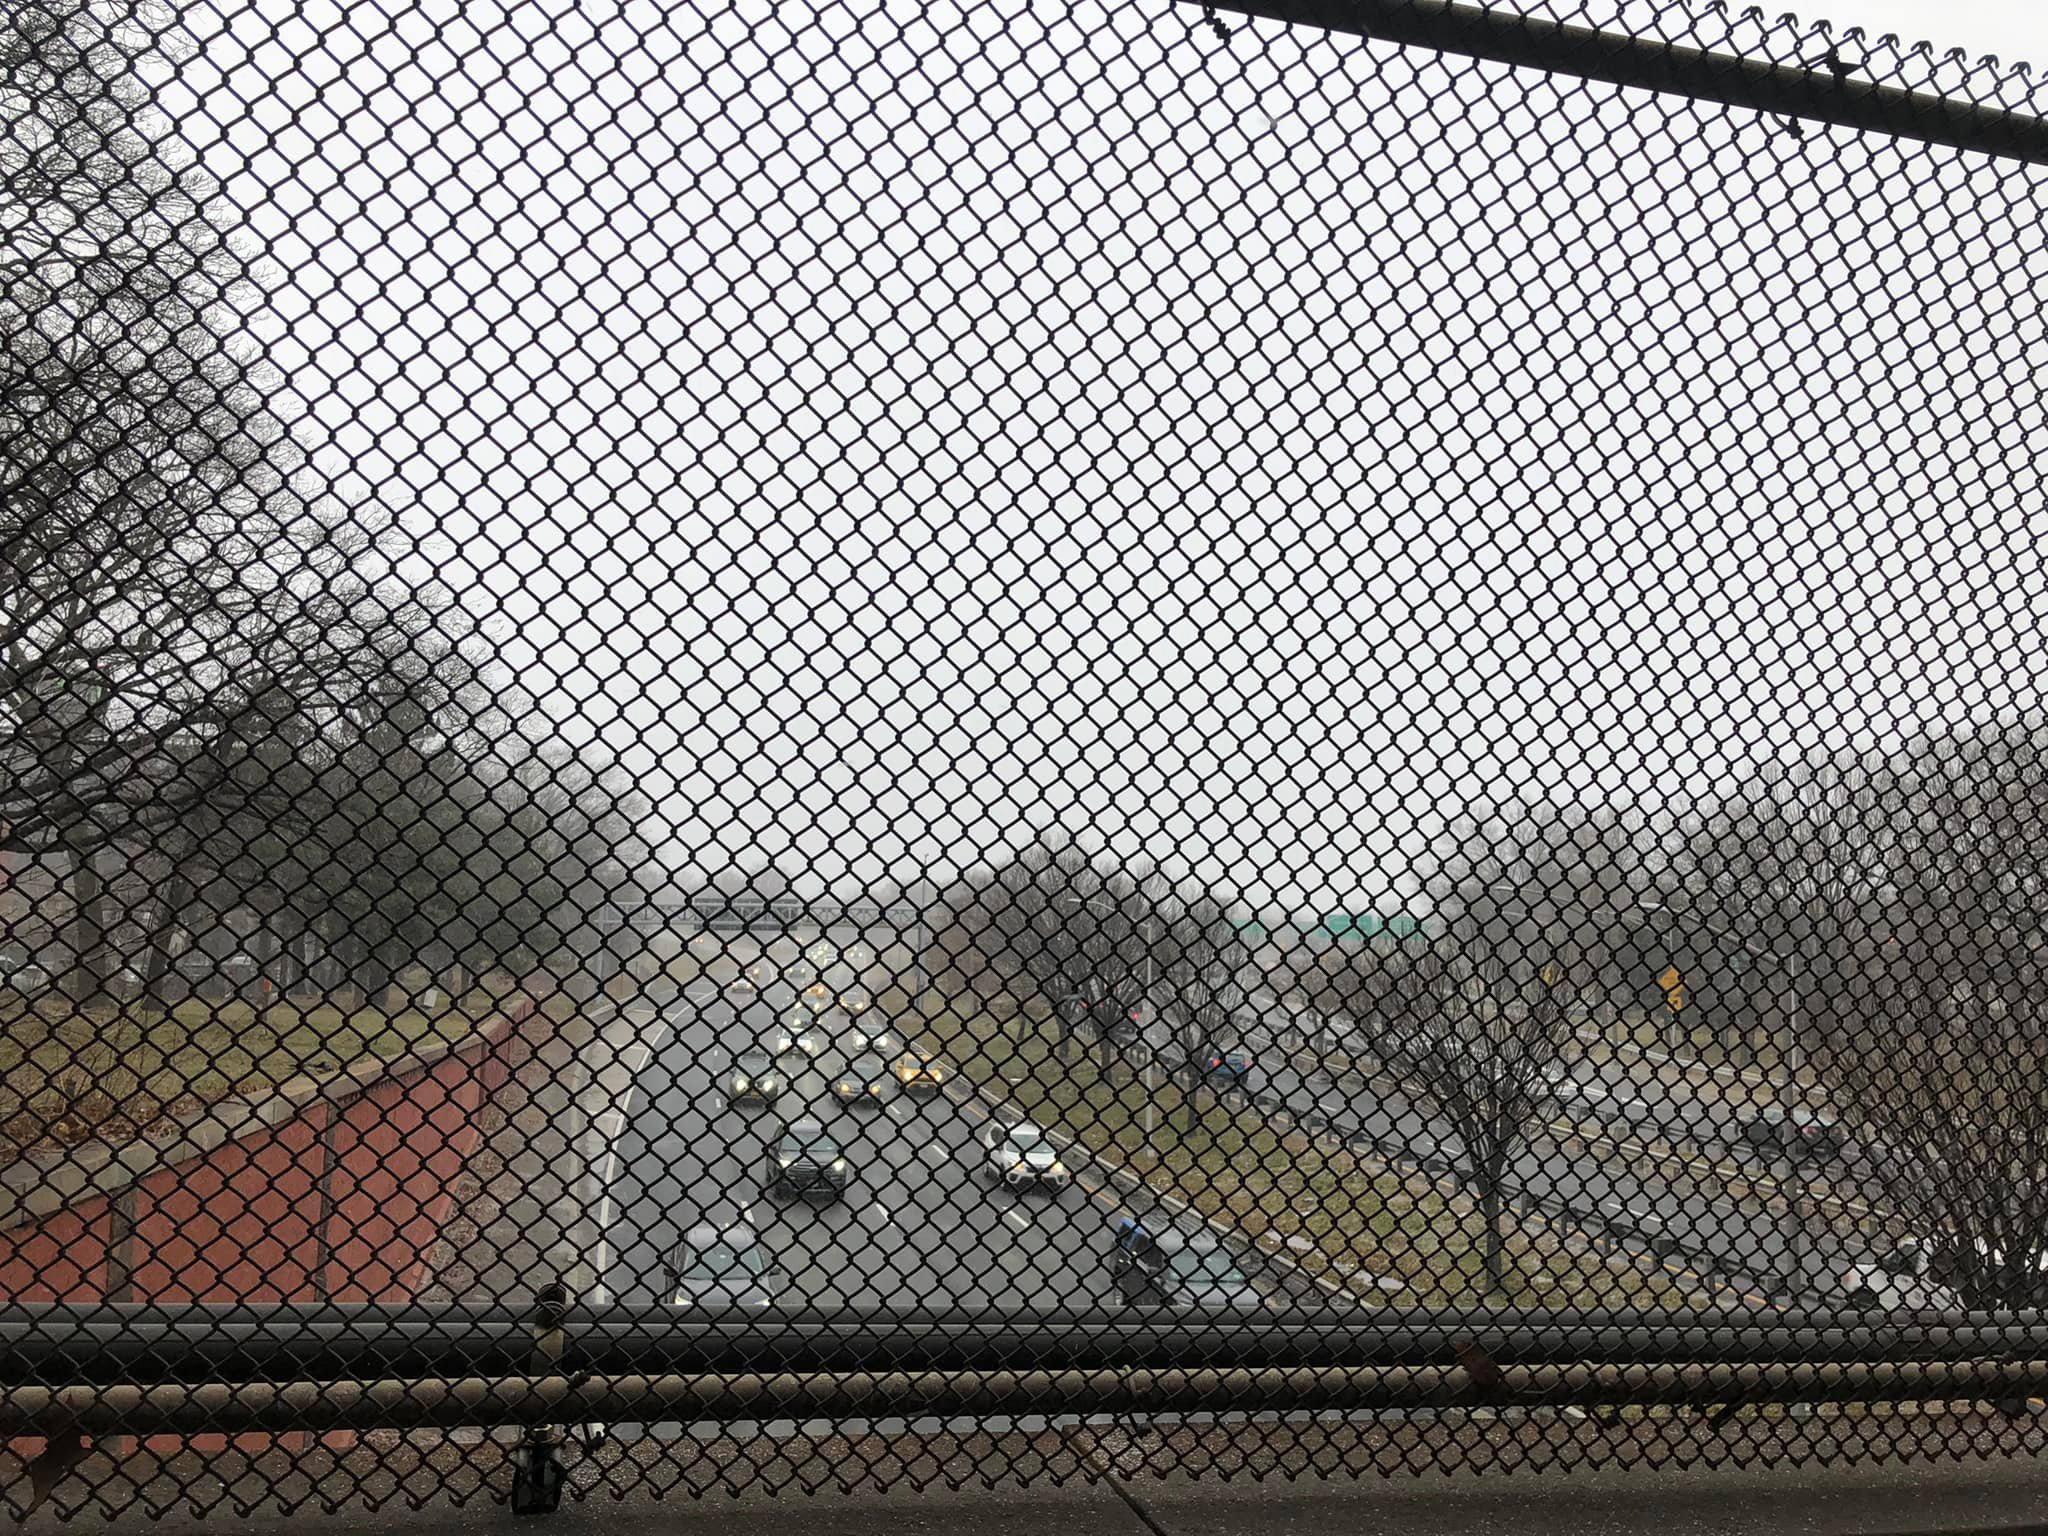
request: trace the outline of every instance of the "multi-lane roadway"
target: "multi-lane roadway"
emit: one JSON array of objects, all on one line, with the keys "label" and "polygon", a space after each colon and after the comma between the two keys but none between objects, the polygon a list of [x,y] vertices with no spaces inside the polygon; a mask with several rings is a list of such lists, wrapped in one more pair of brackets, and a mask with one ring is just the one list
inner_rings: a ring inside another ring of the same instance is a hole
[{"label": "multi-lane roadway", "polygon": [[[911,1094],[893,1083],[874,1107],[841,1106],[830,1086],[852,1057],[874,1053],[893,1061],[905,1047],[874,1010],[854,1018],[830,1009],[816,1020],[827,1045],[815,1058],[795,1049],[779,1058],[789,1086],[770,1106],[734,1106],[721,1085],[735,1058],[783,1020],[789,1009],[773,993],[745,1001],[700,985],[661,1012],[607,1167],[603,1246],[597,1264],[606,1293],[621,1304],[668,1300],[665,1259],[684,1230],[702,1224],[749,1227],[783,1272],[781,1306],[822,1312],[885,1306],[973,1313],[1055,1310],[1088,1313],[1114,1310],[1119,1300],[1108,1265],[1113,1220],[1134,1213],[1155,1230],[1174,1222],[1170,1213],[1073,1155],[1074,1180],[1061,1190],[997,1188],[983,1174],[984,1155],[974,1138],[993,1110],[956,1078],[940,1093]],[[852,1185],[842,1198],[815,1203],[763,1194],[763,1166],[784,1125],[801,1114],[818,1118],[852,1164]],[[1247,1251],[1241,1261],[1253,1284],[1281,1293],[1300,1289],[1284,1264]]]},{"label": "multi-lane roadway", "polygon": [[[855,1054],[893,1058],[904,1046],[874,1010],[853,1019],[831,1008],[818,1021],[830,1041],[820,1054],[784,1053],[789,1088],[772,1107],[729,1104],[720,1081],[738,1055],[787,1018],[799,992],[779,983],[752,997],[699,981],[662,1011],[607,1169],[600,1271],[606,1294],[624,1303],[668,1300],[665,1257],[690,1225],[748,1226],[782,1270],[782,1304],[807,1311],[879,1306],[996,1313],[1050,1309],[1087,1313],[1115,1307],[1118,1295],[1106,1261],[1113,1219],[1139,1213],[1154,1227],[1172,1219],[1147,1196],[1084,1164],[1066,1190],[1003,1189],[984,1180],[975,1135],[993,1109],[956,1079],[944,1093],[913,1096],[893,1086],[876,1108],[839,1106],[829,1085]],[[1859,1230],[1854,1200],[1818,1199],[1796,1225],[1783,1214],[1776,1164],[1741,1147],[1728,1101],[1648,1091],[1581,1063],[1569,1113],[1541,1129],[1516,1160],[1508,1179],[1515,1203],[1690,1270],[1734,1293],[1791,1304],[1835,1300],[1847,1268],[1874,1261],[1878,1240]],[[1262,1052],[1249,1108],[1299,1118],[1433,1172],[1456,1175],[1457,1133],[1425,1104],[1383,1079],[1317,1069],[1303,1055]],[[855,1167],[845,1198],[817,1204],[762,1195],[762,1167],[784,1123],[802,1113],[819,1118]],[[1261,1288],[1298,1297],[1310,1291],[1299,1273],[1252,1251],[1243,1261]]]}]

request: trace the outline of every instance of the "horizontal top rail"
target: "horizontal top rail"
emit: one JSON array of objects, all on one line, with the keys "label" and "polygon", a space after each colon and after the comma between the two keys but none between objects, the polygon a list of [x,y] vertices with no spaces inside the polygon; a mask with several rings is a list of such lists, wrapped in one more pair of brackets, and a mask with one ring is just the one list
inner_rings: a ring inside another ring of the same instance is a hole
[{"label": "horizontal top rail", "polygon": [[1577,77],[1978,152],[2035,164],[2048,164],[2048,120],[1995,107],[1858,79],[1850,63],[1830,69],[1722,54],[1646,37],[1633,37],[1496,8],[1438,0],[1216,0],[1213,8]]}]

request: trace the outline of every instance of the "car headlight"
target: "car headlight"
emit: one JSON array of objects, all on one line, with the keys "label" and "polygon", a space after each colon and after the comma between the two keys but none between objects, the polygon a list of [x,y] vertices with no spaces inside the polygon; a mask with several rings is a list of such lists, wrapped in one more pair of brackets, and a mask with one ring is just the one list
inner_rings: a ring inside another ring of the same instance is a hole
[{"label": "car headlight", "polygon": [[1056,1161],[1050,1165],[1049,1172],[1054,1175],[1065,1176],[1067,1172],[1062,1163]]},{"label": "car headlight", "polygon": [[732,1086],[735,1091],[745,1091],[750,1085],[750,1079],[743,1075],[732,1078]]},{"label": "car headlight", "polygon": [[1019,1161],[1013,1164],[1011,1171],[1020,1174],[1029,1172],[1028,1164],[1022,1161]]},{"label": "car headlight", "polygon": [[834,1160],[831,1166],[832,1171],[836,1173],[843,1173],[847,1171],[848,1164],[844,1158],[840,1158]]},{"label": "car headlight", "polygon": [[780,1168],[785,1170],[793,1166],[795,1159],[790,1157],[778,1157],[778,1164]]}]

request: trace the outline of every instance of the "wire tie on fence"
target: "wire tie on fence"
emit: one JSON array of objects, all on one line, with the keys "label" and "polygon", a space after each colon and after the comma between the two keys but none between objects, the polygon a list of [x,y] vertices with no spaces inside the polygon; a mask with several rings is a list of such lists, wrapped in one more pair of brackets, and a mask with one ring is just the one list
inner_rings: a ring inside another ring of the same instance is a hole
[{"label": "wire tie on fence", "polygon": [[1213,0],[1204,0],[1202,8],[1203,20],[1211,30],[1218,42],[1228,42],[1233,30],[1219,19]]}]

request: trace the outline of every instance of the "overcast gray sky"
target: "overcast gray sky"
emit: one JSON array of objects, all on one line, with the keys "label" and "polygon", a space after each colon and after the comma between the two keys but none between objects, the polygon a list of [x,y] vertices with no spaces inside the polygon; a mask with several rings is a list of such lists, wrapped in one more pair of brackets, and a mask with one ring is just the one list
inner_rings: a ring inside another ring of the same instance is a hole
[{"label": "overcast gray sky", "polygon": [[[1440,819],[1478,795],[1552,789],[1644,798],[1727,783],[1759,755],[2038,700],[2042,609],[2041,175],[2008,164],[1816,131],[1802,141],[1727,113],[1256,23],[1217,46],[1178,2],[666,6],[636,0],[240,0],[178,81],[188,122],[274,268],[256,330],[312,410],[318,449],[344,492],[396,505],[568,734],[616,749],[660,803],[679,862],[774,851],[819,884],[959,861],[1055,821],[1282,907],[1398,900]],[[1832,19],[1971,51],[2048,57],[2048,24],[2032,7],[1860,1]]]},{"label": "overcast gray sky", "polygon": [[2048,9],[2027,0],[1891,0],[1836,0],[1823,10],[1804,9],[1801,14],[1824,18],[1843,27],[1860,27],[1873,36],[1890,33],[1909,43],[1927,39],[1940,49],[1965,48],[1971,56],[1994,55],[2006,63],[2021,61],[2048,67]]}]

